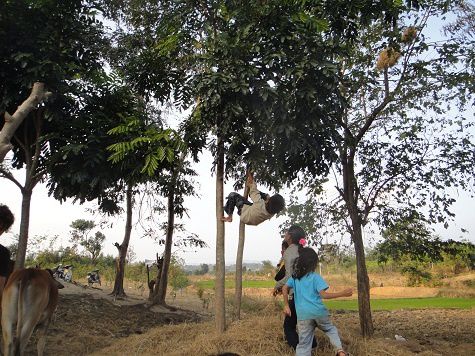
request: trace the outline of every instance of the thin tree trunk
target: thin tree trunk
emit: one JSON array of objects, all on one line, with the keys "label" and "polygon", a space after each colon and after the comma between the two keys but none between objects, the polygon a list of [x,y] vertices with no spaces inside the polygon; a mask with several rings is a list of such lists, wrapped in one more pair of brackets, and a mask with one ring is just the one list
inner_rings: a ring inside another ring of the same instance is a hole
[{"label": "thin tree trunk", "polygon": [[[239,237],[237,254],[236,261],[235,284],[234,312],[234,319],[239,321],[240,317],[241,306],[242,294],[242,280],[243,260],[243,256],[245,241],[245,224],[240,221],[239,230]],[[246,184],[244,190],[244,198],[247,199],[250,191],[250,189],[246,179]]]},{"label": "thin tree trunk", "polygon": [[[16,181],[12,175],[7,178],[19,186],[22,194],[22,202],[20,228],[17,254],[16,256],[15,269],[24,268],[28,243],[30,215],[32,194],[34,188],[43,175],[38,172],[39,159],[41,154],[41,145],[39,139],[42,133],[43,114],[44,110],[40,109],[33,113],[34,114],[31,121],[24,127],[22,135],[17,135],[23,138],[18,140],[24,154],[25,160],[25,181],[23,187]],[[29,134],[31,126],[33,124],[34,135],[32,138]],[[20,107],[18,110],[31,112],[30,107],[28,110],[24,108],[20,110]],[[33,105],[31,103],[27,105]]]},{"label": "thin tree trunk", "polygon": [[216,179],[216,219],[217,223],[216,246],[216,266],[215,289],[215,323],[217,331],[221,333],[225,331],[226,324],[225,315],[225,232],[225,228],[222,219],[224,215],[223,204],[224,151],[224,143],[218,134],[217,142]]},{"label": "thin tree trunk", "polygon": [[[185,150],[181,154],[177,165],[171,179],[168,192],[168,200],[167,204],[168,210],[168,219],[164,254],[161,266],[159,269],[159,279],[157,279],[151,300],[152,304],[166,305],[166,301],[165,301],[167,289],[169,268],[171,260],[173,240],[175,215],[175,189],[181,172],[182,166],[185,160],[187,153]],[[158,258],[157,263],[158,265]]]},{"label": "thin tree trunk", "polygon": [[370,291],[369,280],[365,260],[365,255],[362,234],[362,226],[361,219],[358,213],[357,198],[358,200],[358,189],[354,169],[354,162],[353,155],[351,154],[347,157],[343,157],[342,161],[343,173],[344,197],[346,205],[351,221],[350,233],[355,247],[357,270],[357,282],[358,298],[360,326],[363,337],[371,337],[374,332],[370,303]]},{"label": "thin tree trunk", "polygon": [[174,228],[174,222],[175,216],[174,212],[175,184],[175,179],[173,179],[170,188],[168,196],[168,221],[165,244],[165,248],[162,267],[160,275],[160,280],[153,297],[152,304],[157,304],[166,305],[165,301],[168,281],[168,275],[171,258],[172,247]]},{"label": "thin tree trunk", "polygon": [[19,238],[18,243],[18,247],[16,255],[15,269],[24,268],[29,234],[30,210],[31,204],[32,190],[22,188],[22,197],[21,216]]},{"label": "thin tree trunk", "polygon": [[365,256],[361,225],[359,226],[353,226],[353,240],[355,247],[357,270],[357,281],[358,297],[359,315],[361,332],[363,337],[370,337],[374,334],[374,329],[370,304],[370,285],[365,260]]},{"label": "thin tree trunk", "polygon": [[128,247],[130,241],[132,226],[132,214],[133,198],[132,187],[128,186],[126,193],[126,222],[124,238],[122,244],[114,243],[118,250],[118,257],[116,263],[116,273],[113,291],[110,294],[116,297],[125,297],[126,295],[123,285],[125,272],[125,266]]}]

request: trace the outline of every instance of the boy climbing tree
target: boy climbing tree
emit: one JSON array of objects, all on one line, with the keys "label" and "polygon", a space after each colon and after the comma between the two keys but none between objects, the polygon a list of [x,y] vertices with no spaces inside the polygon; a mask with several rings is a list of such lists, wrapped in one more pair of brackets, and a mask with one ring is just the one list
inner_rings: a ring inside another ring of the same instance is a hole
[{"label": "boy climbing tree", "polygon": [[248,225],[258,225],[264,221],[271,218],[285,207],[285,203],[284,199],[279,193],[272,196],[263,193],[257,190],[257,186],[251,172],[248,170],[247,177],[247,183],[250,188],[250,192],[249,194],[253,202],[253,203],[250,202],[238,193],[232,192],[228,195],[226,204],[224,207],[224,211],[229,215],[221,219],[226,222],[232,222],[232,215],[236,206],[241,222]]}]

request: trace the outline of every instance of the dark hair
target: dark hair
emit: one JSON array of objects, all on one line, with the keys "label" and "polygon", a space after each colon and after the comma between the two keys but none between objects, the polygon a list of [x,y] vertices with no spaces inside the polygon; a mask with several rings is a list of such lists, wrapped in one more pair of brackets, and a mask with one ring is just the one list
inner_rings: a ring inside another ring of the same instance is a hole
[{"label": "dark hair", "polygon": [[304,230],[300,226],[296,225],[291,225],[287,231],[288,234],[290,235],[292,243],[297,245],[300,246],[299,243],[299,241],[303,238],[305,238],[306,234]]},{"label": "dark hair", "polygon": [[268,201],[266,205],[266,208],[268,212],[272,214],[276,214],[280,212],[285,206],[285,201],[283,197],[279,194],[274,194],[276,195],[271,196]]},{"label": "dark hair", "polygon": [[311,248],[307,247],[299,250],[299,257],[295,260],[293,273],[293,277],[299,279],[311,272],[314,272],[317,266],[318,262],[318,256],[316,252]]},{"label": "dark hair", "polygon": [[11,227],[14,221],[14,217],[12,213],[8,207],[6,205],[0,204],[0,230],[6,231],[7,230]]},{"label": "dark hair", "polygon": [[284,249],[288,248],[289,244],[288,245],[287,241],[283,240],[285,241],[282,241],[282,246],[281,244],[282,249]]}]

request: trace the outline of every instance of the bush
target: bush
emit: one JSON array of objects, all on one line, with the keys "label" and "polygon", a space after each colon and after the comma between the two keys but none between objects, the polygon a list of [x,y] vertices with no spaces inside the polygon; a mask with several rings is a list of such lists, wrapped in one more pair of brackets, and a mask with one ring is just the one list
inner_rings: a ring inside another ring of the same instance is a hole
[{"label": "bush", "polygon": [[422,284],[426,284],[430,281],[432,280],[432,276],[430,272],[425,271],[416,266],[404,266],[401,271],[404,274],[408,276],[408,280],[407,285],[410,286],[419,286]]}]

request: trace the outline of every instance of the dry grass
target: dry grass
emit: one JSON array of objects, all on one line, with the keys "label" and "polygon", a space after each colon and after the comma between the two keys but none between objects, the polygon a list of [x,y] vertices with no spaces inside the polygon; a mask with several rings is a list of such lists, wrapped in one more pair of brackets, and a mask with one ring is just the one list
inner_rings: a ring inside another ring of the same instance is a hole
[{"label": "dry grass", "polygon": [[[283,338],[282,326],[283,318],[280,308],[273,302],[253,299],[253,303],[260,306],[260,310],[244,314],[243,320],[232,322],[228,320],[228,328],[224,334],[217,334],[213,321],[156,327],[141,335],[133,335],[97,352],[93,355],[215,355],[226,352],[231,352],[241,355],[282,355],[289,356],[295,354],[286,344]],[[367,341],[360,337],[358,313],[348,313],[334,314],[332,318],[340,333],[343,343],[348,351],[354,356],[363,355],[452,355],[451,349],[460,354],[473,354],[475,347],[473,340],[475,336],[470,326],[475,324],[475,311],[449,310],[451,311],[439,310],[428,313],[424,310],[412,311],[373,312],[376,330],[375,337]],[[317,331],[318,355],[333,355],[329,342],[323,333]],[[394,340],[394,334],[404,335],[408,340],[402,343]]]}]

